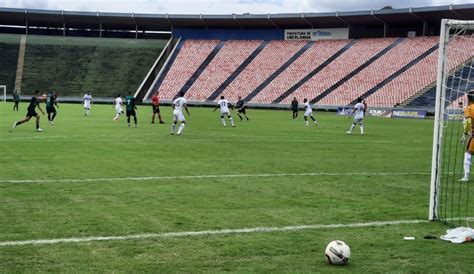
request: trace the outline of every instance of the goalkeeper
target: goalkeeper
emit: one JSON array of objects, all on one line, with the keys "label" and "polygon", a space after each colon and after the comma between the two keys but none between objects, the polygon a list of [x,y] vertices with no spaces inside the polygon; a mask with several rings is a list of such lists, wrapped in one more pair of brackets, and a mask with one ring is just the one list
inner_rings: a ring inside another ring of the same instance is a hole
[{"label": "goalkeeper", "polygon": [[472,154],[474,153],[474,140],[473,136],[474,130],[473,124],[474,116],[474,90],[472,90],[467,93],[468,101],[468,106],[464,110],[464,132],[460,142],[465,143],[466,139],[469,138],[464,156],[464,175],[462,179],[459,180],[462,182],[468,182],[469,180],[471,161]]}]

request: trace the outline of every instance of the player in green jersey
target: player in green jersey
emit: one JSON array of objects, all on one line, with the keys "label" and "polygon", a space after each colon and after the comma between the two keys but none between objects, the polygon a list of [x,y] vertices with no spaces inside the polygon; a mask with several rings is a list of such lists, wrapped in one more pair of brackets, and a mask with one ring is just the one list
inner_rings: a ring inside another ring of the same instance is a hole
[{"label": "player in green jersey", "polygon": [[138,127],[137,123],[136,108],[137,110],[136,103],[136,98],[129,92],[127,97],[125,98],[126,104],[126,113],[128,125],[129,128],[130,126],[130,117],[133,116],[134,118],[135,127]]}]

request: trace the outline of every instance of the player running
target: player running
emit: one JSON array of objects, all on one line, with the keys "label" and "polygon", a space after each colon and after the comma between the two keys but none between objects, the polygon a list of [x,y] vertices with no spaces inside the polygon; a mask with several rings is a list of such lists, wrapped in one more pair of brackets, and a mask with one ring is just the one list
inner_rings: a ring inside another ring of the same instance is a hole
[{"label": "player running", "polygon": [[88,93],[86,93],[83,98],[83,103],[85,111],[84,116],[88,116],[90,115],[90,111],[92,102],[92,96]]},{"label": "player running", "polygon": [[296,97],[294,97],[293,101],[291,103],[291,107],[293,120],[297,118],[298,117],[299,107],[299,103]]},{"label": "player running", "polygon": [[231,115],[230,114],[229,107],[229,103],[225,98],[224,96],[221,96],[219,102],[218,100],[218,104],[213,111],[214,113],[220,106],[221,116],[221,121],[224,127],[226,127],[225,117],[227,114],[227,116],[231,123],[232,127],[235,127],[235,124],[233,119]]},{"label": "player running", "polygon": [[113,120],[116,121],[117,121],[123,112],[122,105],[123,107],[123,103],[120,93],[117,98],[114,101],[114,105],[116,112],[116,114]]},{"label": "player running", "polygon": [[159,122],[161,124],[165,124],[165,123],[162,119],[160,112],[160,107],[159,109],[160,102],[158,94],[158,92],[156,92],[152,97],[151,101],[152,101],[153,114],[152,115],[152,122],[150,123],[154,124],[155,122],[155,117],[158,116]]},{"label": "player running", "polygon": [[468,137],[469,138],[464,156],[464,174],[460,181],[463,182],[469,182],[470,178],[471,157],[474,152],[474,141],[473,136],[474,130],[474,126],[473,122],[474,118],[474,90],[467,93],[468,102],[468,106],[464,110],[464,132],[460,142],[464,143]]},{"label": "player running", "polygon": [[126,113],[128,126],[130,129],[130,117],[133,116],[134,118],[135,128],[139,127],[138,126],[137,122],[136,109],[137,109],[136,104],[136,99],[132,94],[130,91],[125,99],[126,103]]},{"label": "player running", "polygon": [[307,98],[304,98],[304,102],[303,100],[305,110],[304,119],[306,126],[310,126],[309,125],[308,117],[310,117],[313,121],[316,126],[318,126],[318,124],[312,113],[312,107],[309,102]]},{"label": "player running", "polygon": [[174,108],[173,115],[173,123],[171,129],[171,135],[174,135],[175,130],[178,119],[179,120],[181,124],[177,132],[177,135],[180,136],[182,135],[184,128],[186,124],[185,118],[182,112],[183,106],[186,111],[189,117],[190,115],[186,102],[187,103],[186,99],[183,97],[185,93],[181,92],[180,91],[179,96],[179,97],[174,100],[172,106],[173,110]]},{"label": "player running", "polygon": [[38,97],[40,91],[36,90],[34,95],[30,100],[30,101],[29,105],[27,109],[27,113],[25,119],[18,121],[13,124],[13,128],[15,128],[20,125],[29,121],[32,117],[36,117],[36,132],[40,132],[44,131],[40,128],[39,124],[40,120],[40,116],[36,113],[36,107],[40,110],[43,115],[45,115],[44,111],[41,109],[40,104],[40,100]]},{"label": "player running", "polygon": [[361,135],[365,134],[364,133],[364,128],[363,121],[365,113],[365,107],[363,103],[361,98],[360,98],[357,100],[358,102],[355,106],[349,118],[350,118],[355,114],[354,118],[353,123],[351,126],[350,130],[345,133],[350,134],[351,134],[353,129],[355,128],[357,124],[359,124]]},{"label": "player running", "polygon": [[241,122],[243,119],[241,115],[242,114],[244,115],[247,121],[249,121],[249,119],[246,114],[246,110],[247,106],[246,107],[245,103],[239,95],[236,105],[237,110],[237,114],[240,119]]},{"label": "player running", "polygon": [[54,120],[57,114],[57,112],[55,106],[59,108],[59,106],[57,102],[57,94],[52,92],[49,92],[46,99],[46,111],[48,115],[48,122],[50,125],[54,125]]}]

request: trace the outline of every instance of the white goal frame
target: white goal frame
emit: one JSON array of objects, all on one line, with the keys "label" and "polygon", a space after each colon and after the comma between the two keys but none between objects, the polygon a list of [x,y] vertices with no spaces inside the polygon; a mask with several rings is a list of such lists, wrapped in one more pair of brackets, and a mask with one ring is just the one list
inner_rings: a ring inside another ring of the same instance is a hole
[{"label": "white goal frame", "polygon": [[[0,85],[0,94],[2,94],[2,102],[5,103],[6,103],[6,99],[7,93],[6,94],[7,86],[5,85]],[[3,89],[3,92],[1,92],[1,89]]]},{"label": "white goal frame", "polygon": [[431,181],[430,191],[429,214],[429,220],[431,221],[440,219],[438,213],[439,200],[439,196],[441,173],[441,165],[442,161],[441,157],[442,151],[441,152],[442,146],[443,128],[445,102],[444,101],[446,90],[447,77],[449,72],[446,64],[447,56],[446,48],[450,37],[450,31],[452,26],[465,25],[474,28],[474,21],[459,20],[443,19],[441,23],[441,27],[439,47],[438,65],[437,70],[437,82],[434,127],[432,158]]}]

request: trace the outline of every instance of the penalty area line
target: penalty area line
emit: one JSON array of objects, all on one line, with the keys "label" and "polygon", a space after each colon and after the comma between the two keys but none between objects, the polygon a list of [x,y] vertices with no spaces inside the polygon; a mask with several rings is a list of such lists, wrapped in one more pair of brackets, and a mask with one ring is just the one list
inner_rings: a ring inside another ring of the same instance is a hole
[{"label": "penalty area line", "polygon": [[174,232],[140,234],[120,236],[107,236],[85,237],[62,238],[50,239],[27,240],[13,241],[6,241],[0,242],[0,247],[22,246],[29,245],[48,245],[74,243],[81,243],[107,241],[120,241],[135,240],[158,239],[213,236],[239,234],[264,233],[287,232],[293,232],[307,230],[318,230],[338,228],[350,228],[373,227],[378,227],[390,225],[416,224],[421,223],[427,223],[430,221],[424,220],[400,220],[398,221],[382,221],[362,223],[342,224],[329,224],[289,226],[277,227],[263,227],[247,228],[233,229],[211,230],[194,231]]},{"label": "penalty area line", "polygon": [[30,180],[0,179],[0,184],[5,184],[9,183],[14,184],[23,184],[46,183],[74,183],[93,182],[126,181],[138,181],[161,180],[175,180],[198,179],[209,179],[238,178],[261,177],[287,177],[310,176],[404,176],[427,175],[431,173],[422,173],[396,172],[392,173],[388,172],[383,172],[377,173],[371,172],[331,173],[321,172],[319,173],[297,173],[253,174],[234,174],[196,175],[174,176],[163,176],[141,177],[129,177],[107,178],[96,178],[74,179],[34,179]]}]

